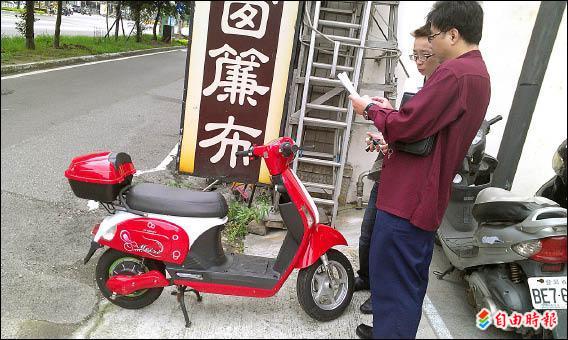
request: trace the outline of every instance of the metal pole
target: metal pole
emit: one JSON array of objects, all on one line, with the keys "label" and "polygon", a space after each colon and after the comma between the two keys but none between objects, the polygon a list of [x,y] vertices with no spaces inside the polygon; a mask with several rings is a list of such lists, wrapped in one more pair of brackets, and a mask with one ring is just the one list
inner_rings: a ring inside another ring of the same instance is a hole
[{"label": "metal pole", "polygon": [[511,189],[536,104],[546,70],[566,5],[565,1],[542,1],[539,10],[534,26],[515,94],[498,154],[499,165],[496,170],[493,185],[507,190]]},{"label": "metal pole", "polygon": [[[257,186],[256,182],[253,186],[250,197],[249,196],[248,206],[249,210],[251,208],[254,196]],[[246,190],[246,185],[245,188]]]}]

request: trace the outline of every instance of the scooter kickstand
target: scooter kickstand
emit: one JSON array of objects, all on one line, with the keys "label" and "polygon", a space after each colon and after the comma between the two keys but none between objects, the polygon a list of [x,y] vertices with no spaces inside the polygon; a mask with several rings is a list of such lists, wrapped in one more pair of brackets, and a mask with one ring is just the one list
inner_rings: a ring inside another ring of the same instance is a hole
[{"label": "scooter kickstand", "polygon": [[197,299],[198,302],[202,302],[202,297],[198,291],[194,289],[190,288],[186,291],[191,292],[192,292],[196,295]]},{"label": "scooter kickstand", "polygon": [[435,274],[438,280],[443,280],[445,276],[453,272],[456,268],[453,265],[448,268],[448,269],[441,273],[437,271],[432,272]]},{"label": "scooter kickstand", "polygon": [[185,322],[185,327],[188,328],[191,326],[191,322],[189,319],[188,313],[186,307],[184,299],[184,294],[186,290],[185,286],[178,285],[177,288],[177,292],[172,292],[172,295],[176,295],[177,299],[179,303],[184,316]]}]

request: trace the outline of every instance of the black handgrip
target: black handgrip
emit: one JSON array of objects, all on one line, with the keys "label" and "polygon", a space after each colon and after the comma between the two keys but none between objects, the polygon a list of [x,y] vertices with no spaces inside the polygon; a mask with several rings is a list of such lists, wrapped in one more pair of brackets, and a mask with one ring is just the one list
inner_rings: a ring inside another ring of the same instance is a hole
[{"label": "black handgrip", "polygon": [[488,121],[488,124],[489,126],[503,119],[504,118],[500,115],[497,116]]},{"label": "black handgrip", "polygon": [[250,149],[248,150],[239,151],[235,152],[235,156],[238,157],[246,157],[251,155],[252,153]]}]

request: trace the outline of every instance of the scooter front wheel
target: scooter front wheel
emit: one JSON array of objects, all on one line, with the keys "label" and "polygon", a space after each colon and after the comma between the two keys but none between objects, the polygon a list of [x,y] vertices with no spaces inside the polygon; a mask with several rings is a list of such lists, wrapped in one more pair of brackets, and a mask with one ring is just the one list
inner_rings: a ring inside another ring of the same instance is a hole
[{"label": "scooter front wheel", "polygon": [[321,259],[310,266],[301,270],[298,275],[297,286],[297,294],[299,302],[304,311],[313,318],[319,321],[330,321],[339,317],[344,311],[350,303],[354,292],[354,275],[352,267],[349,260],[340,252],[334,249],[330,249],[327,253],[329,269],[326,271]]},{"label": "scooter front wheel", "polygon": [[109,248],[100,258],[96,267],[96,278],[97,284],[103,296],[114,304],[127,309],[138,309],[149,305],[155,301],[162,293],[164,287],[146,289],[140,290],[128,295],[117,295],[113,297],[111,291],[107,288],[106,283],[111,276],[118,275],[138,275],[153,270],[157,270],[164,274],[164,265],[160,262],[150,260],[128,254]]}]

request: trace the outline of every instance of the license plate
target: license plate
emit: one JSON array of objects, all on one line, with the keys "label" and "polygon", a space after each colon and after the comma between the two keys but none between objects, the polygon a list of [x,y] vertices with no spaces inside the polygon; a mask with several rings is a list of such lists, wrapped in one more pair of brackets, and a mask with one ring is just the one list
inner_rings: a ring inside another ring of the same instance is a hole
[{"label": "license plate", "polygon": [[538,310],[563,309],[567,309],[567,276],[562,277],[536,277],[528,278],[529,289],[530,291],[533,307]]}]

